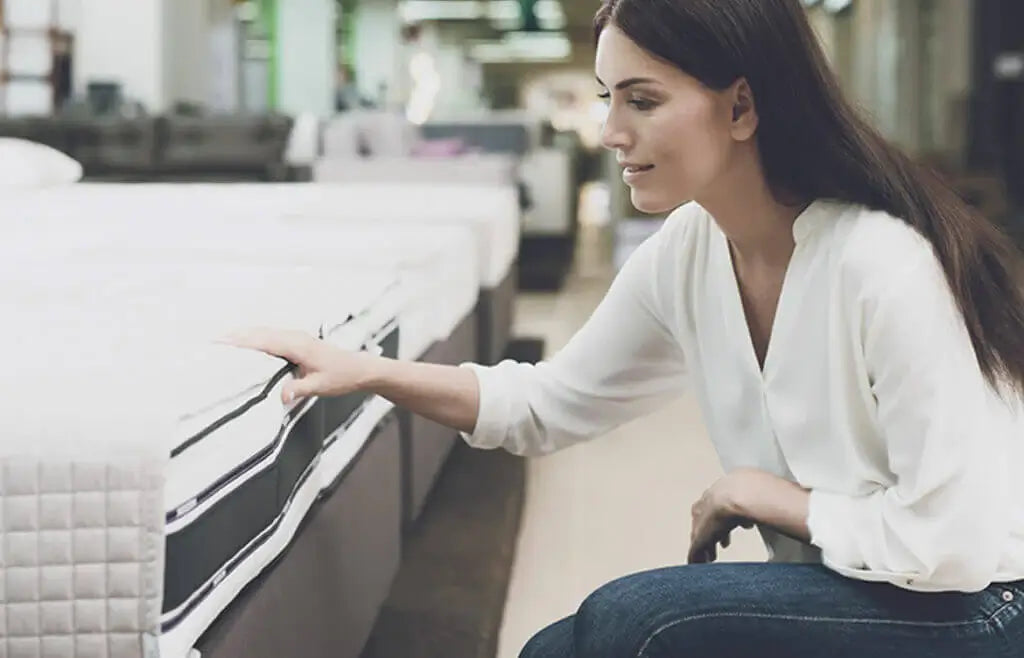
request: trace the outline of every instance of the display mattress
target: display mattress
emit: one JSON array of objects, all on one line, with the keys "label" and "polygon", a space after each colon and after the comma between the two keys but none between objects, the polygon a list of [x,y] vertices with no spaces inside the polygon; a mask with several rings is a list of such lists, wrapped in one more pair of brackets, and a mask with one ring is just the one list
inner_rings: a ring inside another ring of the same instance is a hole
[{"label": "display mattress", "polygon": [[[387,306],[394,280],[364,277],[359,284],[328,282],[314,272],[292,268],[154,268],[73,268],[61,271],[3,270],[0,297],[4,342],[14,348],[0,391],[11,404],[5,423],[1,491],[4,515],[4,651],[13,657],[42,648],[42,654],[137,656],[158,650],[161,656],[185,656],[202,633],[237,593],[282,551],[320,491],[338,479],[392,407],[383,399],[360,395],[282,405],[281,390],[293,367],[279,359],[209,341],[235,322],[290,324],[350,349],[368,349],[395,356],[400,332],[394,308]],[[260,294],[253,293],[253,276],[268,282]]]},{"label": "display mattress", "polygon": [[397,226],[416,225],[430,227],[453,224],[471,228],[475,238],[481,282],[484,288],[495,288],[505,278],[517,259],[521,229],[521,216],[516,188],[507,185],[382,183],[343,184],[322,183],[267,184],[255,183],[158,183],[127,184],[106,183],[77,183],[5,195],[4,229],[9,232],[16,225],[32,225],[48,219],[72,219],[85,225],[110,218],[125,217],[148,223],[156,217],[208,217],[215,221],[233,217],[249,218],[290,216],[327,218],[356,225]]}]

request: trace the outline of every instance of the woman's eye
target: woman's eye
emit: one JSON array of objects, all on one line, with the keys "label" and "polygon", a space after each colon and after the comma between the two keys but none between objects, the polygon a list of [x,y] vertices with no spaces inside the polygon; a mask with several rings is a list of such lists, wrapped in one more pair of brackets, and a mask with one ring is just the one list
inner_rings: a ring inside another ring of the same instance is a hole
[{"label": "woman's eye", "polygon": [[655,103],[644,99],[631,99],[628,103],[640,111],[649,111],[655,107]]},{"label": "woman's eye", "polygon": [[[633,98],[625,102],[639,111],[649,111],[653,109],[657,106],[657,103],[646,99],[638,98]],[[611,98],[611,93],[607,91],[598,94],[598,98],[607,103]]]}]

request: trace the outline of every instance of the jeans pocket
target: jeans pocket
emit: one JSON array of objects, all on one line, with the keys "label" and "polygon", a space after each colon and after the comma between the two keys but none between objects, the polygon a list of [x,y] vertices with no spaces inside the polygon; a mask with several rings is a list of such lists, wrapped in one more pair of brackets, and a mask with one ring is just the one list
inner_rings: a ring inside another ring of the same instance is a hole
[{"label": "jeans pocket", "polygon": [[988,623],[995,623],[1016,616],[1021,610],[1024,605],[1024,588],[1021,583],[1000,583],[992,585],[982,593],[981,612]]},{"label": "jeans pocket", "polygon": [[[1013,585],[999,585],[994,587],[1000,596],[1001,606],[988,618],[987,627],[990,633],[999,638],[1008,647],[1015,647],[1019,650],[1024,642],[1024,589],[1018,584]],[[1019,655],[1015,652],[1007,655]]]}]

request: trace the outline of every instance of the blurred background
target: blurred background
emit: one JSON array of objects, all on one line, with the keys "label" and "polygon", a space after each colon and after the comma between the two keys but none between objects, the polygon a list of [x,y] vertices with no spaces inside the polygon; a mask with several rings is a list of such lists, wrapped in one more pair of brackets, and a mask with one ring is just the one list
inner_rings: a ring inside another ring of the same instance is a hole
[{"label": "blurred background", "polygon": [[[613,158],[598,146],[604,111],[593,76],[593,0],[0,0],[0,134],[48,145],[81,162],[85,182],[424,182],[464,176],[512,180],[518,190],[521,218],[515,334],[539,337],[547,354],[564,344],[597,304],[622,260],[662,220],[634,210]],[[516,522],[492,574],[464,586],[498,593],[472,605],[436,596],[437,581],[405,579],[405,603],[392,601],[386,631],[375,631],[365,655],[488,655],[511,657],[537,629],[571,612],[592,589],[627,572],[685,561],[690,504],[719,474],[694,402],[687,397],[671,408],[616,431],[612,437],[526,464],[526,487],[511,505]],[[844,89],[886,136],[941,172],[970,203],[1024,241],[1024,3],[1020,0],[802,0]],[[758,538],[746,535],[727,551],[723,559],[762,559]],[[416,569],[429,571],[447,549],[456,566],[473,560],[441,541]],[[466,161],[472,170],[437,169],[439,160]],[[403,633],[422,649],[389,650]]]},{"label": "blurred background", "polygon": [[[410,155],[427,139],[436,147],[510,151],[527,161],[519,176],[529,179],[534,158],[558,176],[559,193],[523,185],[524,205],[533,190],[541,208],[526,220],[525,231],[553,238],[535,248],[546,257],[570,262],[572,247],[553,239],[574,236],[581,209],[587,222],[605,224],[636,218],[623,185],[598,146],[603,107],[594,95],[592,19],[597,0],[69,0],[1,0],[0,9],[0,134],[32,138],[70,153],[84,165],[87,179],[302,179],[317,158],[347,156],[342,147],[354,147],[357,156]],[[891,139],[947,174],[967,199],[1017,232],[1024,190],[1024,3],[1006,0],[802,0],[846,91]],[[342,113],[357,114],[365,126],[386,117],[392,124],[350,144],[323,143],[323,132],[288,150],[303,119],[328,125]],[[538,274],[537,278],[558,285],[565,270]],[[621,232],[630,235],[645,229],[628,226]],[[568,158],[552,164],[556,151]]]},{"label": "blurred background", "polygon": [[[637,218],[617,173],[598,145],[603,108],[595,96],[591,21],[597,0],[78,0],[1,0],[0,5],[0,134],[31,138],[71,154],[84,165],[87,179],[148,180],[303,180],[319,157],[412,155],[425,148],[511,152],[520,158],[524,205],[528,283],[557,288],[571,267],[578,220],[605,226]],[[1024,199],[1024,4],[1009,0],[802,0],[847,93],[869,114],[888,137],[946,173],[966,198],[1016,231]],[[330,125],[347,112],[355,129],[331,142]],[[621,227],[625,248],[650,228],[642,222]]]}]

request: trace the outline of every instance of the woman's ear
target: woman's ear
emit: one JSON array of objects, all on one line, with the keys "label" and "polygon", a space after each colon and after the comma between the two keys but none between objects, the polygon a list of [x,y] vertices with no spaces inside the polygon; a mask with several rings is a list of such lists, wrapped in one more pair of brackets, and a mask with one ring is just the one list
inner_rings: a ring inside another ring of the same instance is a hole
[{"label": "woman's ear", "polygon": [[747,141],[755,136],[759,121],[753,91],[745,78],[740,78],[730,87],[729,94],[732,105],[732,136],[738,141]]}]

